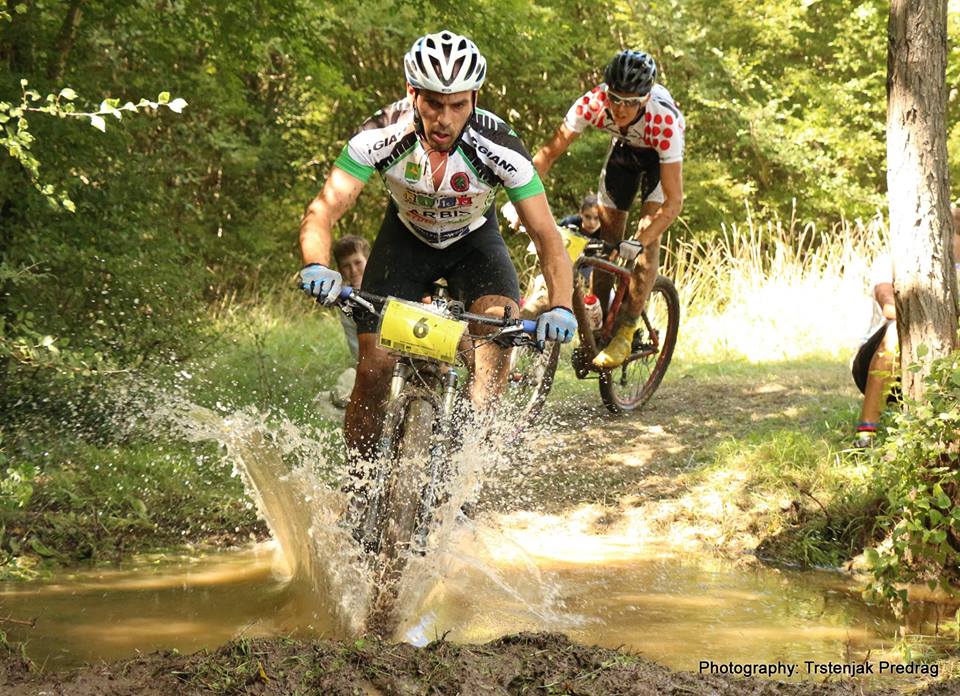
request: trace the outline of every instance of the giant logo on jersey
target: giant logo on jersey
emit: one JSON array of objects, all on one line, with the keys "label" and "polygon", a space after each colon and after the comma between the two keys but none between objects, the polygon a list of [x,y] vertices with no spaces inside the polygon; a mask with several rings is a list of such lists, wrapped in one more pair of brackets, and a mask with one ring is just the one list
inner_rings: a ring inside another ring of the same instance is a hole
[{"label": "giant logo on jersey", "polygon": [[510,173],[514,173],[518,171],[517,168],[506,159],[494,153],[488,148],[482,144],[477,143],[477,151],[486,156],[489,160],[491,162],[501,168],[506,172]]}]

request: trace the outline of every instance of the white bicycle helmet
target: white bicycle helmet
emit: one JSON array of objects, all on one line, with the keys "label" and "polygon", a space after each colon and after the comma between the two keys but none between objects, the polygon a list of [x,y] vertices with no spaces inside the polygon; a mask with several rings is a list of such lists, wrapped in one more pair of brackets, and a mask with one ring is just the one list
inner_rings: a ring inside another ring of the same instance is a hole
[{"label": "white bicycle helmet", "polygon": [[408,83],[415,88],[447,94],[466,91],[477,91],[483,83],[486,71],[486,61],[474,43],[465,37],[444,30],[438,33],[426,35],[416,40],[404,58],[405,77]]}]

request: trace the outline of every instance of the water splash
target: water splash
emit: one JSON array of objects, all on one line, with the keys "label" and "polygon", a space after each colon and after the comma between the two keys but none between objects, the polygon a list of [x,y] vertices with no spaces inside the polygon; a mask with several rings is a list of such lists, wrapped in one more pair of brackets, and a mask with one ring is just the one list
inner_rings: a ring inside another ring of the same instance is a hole
[{"label": "water splash", "polygon": [[[224,415],[181,398],[168,398],[153,414],[154,419],[170,424],[179,435],[192,442],[213,441],[221,444],[281,550],[276,572],[287,576],[299,595],[309,597],[306,608],[342,635],[361,635],[375,589],[369,563],[350,532],[338,523],[349,501],[339,485],[347,478],[346,466],[330,454],[335,446],[330,439],[309,435],[285,418],[266,414],[250,407]],[[517,607],[519,623],[557,629],[572,622],[563,615],[558,585],[528,559],[513,568],[509,579],[496,568],[496,551],[507,543],[495,527],[473,524],[460,510],[476,500],[485,478],[508,469],[517,447],[505,447],[497,443],[515,442],[515,424],[504,418],[495,422],[463,429],[462,446],[453,456],[453,475],[447,486],[448,494],[437,511],[425,555],[410,557],[400,584],[397,605],[401,621],[394,636],[421,640],[430,622],[423,623],[436,604],[471,577],[474,583],[478,576]],[[512,556],[523,559],[523,551],[518,546]]]}]

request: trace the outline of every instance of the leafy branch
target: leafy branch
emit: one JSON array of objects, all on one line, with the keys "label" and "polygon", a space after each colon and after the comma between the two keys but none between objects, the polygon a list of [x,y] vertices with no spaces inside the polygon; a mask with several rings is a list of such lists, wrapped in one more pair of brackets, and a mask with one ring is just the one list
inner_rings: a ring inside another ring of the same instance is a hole
[{"label": "leafy branch", "polygon": [[77,98],[76,92],[68,87],[44,97],[37,91],[29,88],[28,80],[21,78],[21,100],[19,104],[0,102],[0,126],[4,127],[0,135],[0,144],[5,147],[9,155],[23,167],[35,189],[53,206],[74,212],[76,206],[64,191],[56,191],[51,184],[43,182],[40,173],[40,163],[31,150],[35,139],[29,128],[28,114],[39,113],[61,118],[74,118],[87,120],[95,129],[105,132],[108,116],[121,120],[124,112],[156,111],[163,107],[180,114],[188,103],[182,98],[171,99],[170,92],[161,92],[155,101],[143,98],[136,103],[129,101],[121,104],[119,99],[104,99],[97,110],[91,111],[78,110],[74,102]]}]

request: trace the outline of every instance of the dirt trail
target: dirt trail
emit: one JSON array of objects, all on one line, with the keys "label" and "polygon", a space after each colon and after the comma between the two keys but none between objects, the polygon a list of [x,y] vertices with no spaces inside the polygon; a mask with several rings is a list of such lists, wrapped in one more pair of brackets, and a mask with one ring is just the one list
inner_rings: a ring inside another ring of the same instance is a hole
[{"label": "dirt trail", "polygon": [[[642,658],[617,651],[580,646],[559,634],[517,634],[482,645],[460,645],[438,641],[423,648],[369,641],[350,643],[328,641],[300,642],[280,639],[233,642],[212,653],[181,656],[168,653],[143,656],[133,660],[90,667],[68,674],[32,675],[11,655],[0,669],[0,692],[12,696],[67,694],[75,696],[143,696],[181,694],[234,694],[354,696],[488,695],[553,694],[573,696],[635,696],[708,694],[719,696],[739,694],[788,696],[814,694],[825,696],[894,696],[899,693],[888,689],[870,690],[855,682],[811,683],[788,683],[674,672]],[[941,683],[919,692],[925,696],[960,694],[958,687]]]},{"label": "dirt trail", "polygon": [[[517,634],[480,645],[460,645],[439,641],[422,648],[373,640],[301,642],[283,639],[233,641],[216,651],[186,656],[162,652],[123,662],[91,666],[66,674],[36,674],[12,651],[0,657],[0,693],[13,695],[58,694],[263,694],[472,695],[567,694],[574,696],[673,694],[863,695],[892,696],[900,692],[853,682],[789,683],[675,672],[631,653],[575,644],[560,634]],[[514,475],[487,489],[480,510],[506,519],[532,509],[552,513],[588,510],[594,534],[641,526],[652,533],[670,528],[674,540],[688,535],[690,543],[731,552],[754,548],[759,539],[751,530],[749,514],[731,522],[729,510],[705,510],[705,500],[685,484],[683,475],[709,462],[711,449],[727,438],[744,438],[762,422],[765,427],[795,428],[852,394],[840,366],[819,370],[782,368],[756,379],[718,374],[707,379],[679,379],[665,384],[644,413],[618,418],[608,415],[595,395],[552,405],[554,454],[548,467],[520,461]],[[933,696],[960,694],[960,681],[935,684],[915,693]]]},{"label": "dirt trail", "polygon": [[[797,430],[843,402],[853,402],[853,385],[841,364],[819,363],[751,370],[748,375],[719,373],[702,378],[683,377],[665,383],[642,412],[625,416],[609,415],[596,394],[551,404],[546,416],[550,433],[539,438],[539,444],[552,443],[548,465],[542,459],[518,463],[516,473],[488,486],[480,508],[501,514],[509,526],[511,514],[531,509],[554,514],[589,511],[596,518],[596,534],[609,533],[620,527],[643,528],[646,537],[669,533],[671,541],[693,547],[705,547],[733,556],[754,550],[763,540],[761,531],[763,512],[747,494],[737,495],[744,481],[724,480],[721,492],[710,486],[691,488],[686,474],[711,463],[715,447],[726,440],[746,438],[760,427],[766,430]],[[731,506],[730,500],[737,500],[743,505]]]}]

